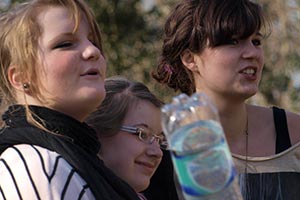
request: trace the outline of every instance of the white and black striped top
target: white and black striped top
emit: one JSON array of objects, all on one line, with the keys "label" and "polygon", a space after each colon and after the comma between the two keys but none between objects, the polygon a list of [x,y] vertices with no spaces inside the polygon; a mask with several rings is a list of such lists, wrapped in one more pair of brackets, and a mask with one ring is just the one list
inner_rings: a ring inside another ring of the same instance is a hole
[{"label": "white and black striped top", "polygon": [[74,168],[70,166],[70,164],[57,153],[38,146],[21,144],[22,145],[16,145],[5,150],[0,157],[0,200],[19,200],[17,199],[32,200],[38,199],[47,200],[56,200],[61,199],[70,200],[74,200],[78,199],[87,200],[95,199],[90,189],[78,173],[75,172]]}]

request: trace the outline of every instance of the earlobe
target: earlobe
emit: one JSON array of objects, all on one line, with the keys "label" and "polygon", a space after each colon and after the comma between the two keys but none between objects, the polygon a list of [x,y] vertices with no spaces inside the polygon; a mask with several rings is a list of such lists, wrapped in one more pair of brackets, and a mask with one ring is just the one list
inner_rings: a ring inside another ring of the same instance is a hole
[{"label": "earlobe", "polygon": [[181,55],[181,60],[182,62],[185,66],[186,67],[193,72],[198,72],[198,68],[196,63],[195,60],[194,52],[193,54],[190,50],[186,49],[186,51],[185,49]]}]

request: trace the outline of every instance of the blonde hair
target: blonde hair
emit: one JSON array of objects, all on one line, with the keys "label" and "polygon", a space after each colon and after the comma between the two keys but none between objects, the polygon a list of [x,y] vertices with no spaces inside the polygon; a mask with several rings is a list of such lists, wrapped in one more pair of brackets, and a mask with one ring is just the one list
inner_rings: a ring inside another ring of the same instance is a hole
[{"label": "blonde hair", "polygon": [[[67,8],[75,22],[74,31],[75,33],[78,28],[82,15],[86,17],[90,27],[95,44],[102,53],[101,34],[93,13],[84,0],[32,0],[20,4],[8,11],[1,14],[0,17],[0,66],[1,70],[0,77],[0,114],[2,115],[8,106],[17,103],[15,93],[8,79],[8,68],[13,65],[17,67],[18,72],[22,75],[21,80],[24,84],[30,82],[30,91],[31,95],[42,103],[46,104],[47,100],[43,96],[41,92],[41,80],[39,80],[36,68],[38,49],[38,40],[42,34],[42,30],[37,21],[37,17],[42,11],[48,7],[54,7],[59,6]],[[28,104],[25,103],[27,120],[37,126],[43,129],[43,125],[33,118],[33,114],[30,110]]]}]

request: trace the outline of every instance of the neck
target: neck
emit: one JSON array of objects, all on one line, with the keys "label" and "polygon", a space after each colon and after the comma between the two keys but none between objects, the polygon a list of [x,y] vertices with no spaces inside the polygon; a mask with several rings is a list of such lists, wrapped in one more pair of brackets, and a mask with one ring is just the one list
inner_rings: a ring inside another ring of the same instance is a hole
[{"label": "neck", "polygon": [[219,114],[221,123],[223,127],[226,138],[231,151],[232,152],[238,154],[244,155],[245,154],[246,132],[249,133],[248,128],[248,114],[247,110],[248,106],[244,103],[242,104],[224,108],[219,110]]},{"label": "neck", "polygon": [[205,91],[197,89],[197,92],[202,92],[206,93],[213,102],[215,105],[219,113],[220,120],[224,130],[226,137],[234,139],[234,138],[238,137],[244,133],[247,121],[247,107],[248,107],[245,102],[247,98],[245,97],[238,96],[234,97],[231,95],[222,95],[207,91]]},{"label": "neck", "polygon": [[225,135],[231,150],[234,152],[238,152],[244,150],[245,140],[245,132],[247,124],[250,124],[248,120],[248,113],[250,106],[244,102],[253,95],[249,94],[238,94],[226,93],[224,92],[222,93],[211,90],[209,90],[205,87],[200,87],[201,83],[195,84],[199,86],[195,88],[197,92],[204,92],[213,102],[216,106],[218,110],[221,124],[222,124]]},{"label": "neck", "polygon": [[209,96],[216,106],[218,110],[220,119],[227,141],[232,152],[237,153],[243,153],[245,145],[245,132],[247,128],[248,118],[248,112],[249,106],[245,102],[246,99],[239,98],[229,98],[222,96],[217,96],[212,94],[206,93]]}]

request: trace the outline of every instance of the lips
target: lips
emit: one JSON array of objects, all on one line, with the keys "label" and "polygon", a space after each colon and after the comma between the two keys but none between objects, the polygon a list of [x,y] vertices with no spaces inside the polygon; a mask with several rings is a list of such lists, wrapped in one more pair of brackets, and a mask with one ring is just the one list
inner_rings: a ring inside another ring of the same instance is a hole
[{"label": "lips", "polygon": [[149,168],[155,169],[153,168],[155,168],[155,164],[149,162],[137,161],[136,162],[137,164],[145,166]]},{"label": "lips", "polygon": [[256,74],[256,70],[252,68],[248,68],[242,71],[243,74],[251,75],[255,75]]},{"label": "lips", "polygon": [[149,176],[152,176],[156,168],[156,164],[150,162],[140,161],[135,161],[136,164],[141,167],[141,168],[143,172],[144,173]]},{"label": "lips", "polygon": [[81,74],[80,76],[99,76],[100,75],[100,71],[99,70],[95,68],[90,68],[92,69],[89,69]]},{"label": "lips", "polygon": [[249,81],[253,81],[257,80],[258,76],[258,67],[254,66],[247,66],[249,67],[245,67],[238,72],[242,75],[243,75],[244,78]]},{"label": "lips", "polygon": [[252,76],[256,75],[257,69],[257,67],[245,67],[247,68],[243,68],[243,69],[239,71],[239,73],[247,75]]}]

